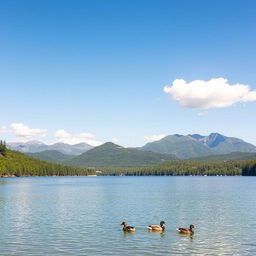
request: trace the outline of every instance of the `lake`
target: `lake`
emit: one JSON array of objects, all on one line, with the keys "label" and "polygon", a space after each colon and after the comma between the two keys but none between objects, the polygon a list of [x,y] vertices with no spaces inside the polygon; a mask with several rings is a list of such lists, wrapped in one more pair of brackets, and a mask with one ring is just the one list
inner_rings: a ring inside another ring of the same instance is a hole
[{"label": "lake", "polygon": [[[54,177],[10,178],[0,179],[0,255],[132,255],[256,255],[256,177],[154,177]],[[147,232],[147,224],[158,224],[163,219],[166,223],[166,232]],[[177,227],[183,226],[187,227],[192,223],[197,227],[193,236],[181,235],[176,231]],[[135,233],[122,233],[121,221],[127,221],[129,225],[133,225],[137,228]]]}]

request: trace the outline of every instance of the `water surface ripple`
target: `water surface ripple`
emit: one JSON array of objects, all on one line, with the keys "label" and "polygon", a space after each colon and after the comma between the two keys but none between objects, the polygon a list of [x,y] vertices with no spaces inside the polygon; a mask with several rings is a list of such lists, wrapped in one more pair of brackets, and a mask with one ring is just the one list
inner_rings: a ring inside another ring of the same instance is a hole
[{"label": "water surface ripple", "polygon": [[[249,255],[256,255],[256,195],[256,178],[252,177],[42,177],[38,178],[14,178],[0,179],[0,255],[125,255]],[[180,226],[188,226],[193,223],[197,228],[194,236],[179,235],[175,229]],[[150,224],[157,224],[163,219],[167,224],[165,233],[148,232],[146,226]],[[120,224],[123,220],[136,227],[136,234],[122,233]]]}]

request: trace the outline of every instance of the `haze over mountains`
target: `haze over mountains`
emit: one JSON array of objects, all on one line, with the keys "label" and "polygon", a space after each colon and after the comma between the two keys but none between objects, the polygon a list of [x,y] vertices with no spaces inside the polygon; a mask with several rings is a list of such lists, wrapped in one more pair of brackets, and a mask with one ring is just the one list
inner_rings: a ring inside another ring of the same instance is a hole
[{"label": "haze over mountains", "polygon": [[50,145],[48,145],[39,141],[28,141],[30,142],[22,143],[17,142],[11,143],[7,143],[7,147],[11,149],[19,151],[25,153],[33,153],[51,150],[56,150],[64,154],[74,155],[78,155],[83,153],[92,148],[94,147],[84,142],[78,144],[72,145],[64,143],[57,143]]},{"label": "haze over mountains", "polygon": [[[206,137],[199,134],[183,135],[178,134],[166,136],[160,140],[148,143],[142,147],[134,148],[127,148],[108,142],[94,148],[90,145],[83,143],[72,145],[61,143],[56,143],[52,145],[47,145],[37,141],[33,141],[25,143],[12,143],[6,144],[9,148],[20,151],[36,158],[51,162],[62,163],[68,165],[84,167],[89,166],[119,166],[126,167],[155,165],[164,161],[168,161],[180,159],[193,159],[199,161],[221,161],[245,159],[255,159],[256,148],[255,146],[240,139],[226,136],[216,133],[212,133]],[[224,156],[219,157],[220,154]]]}]

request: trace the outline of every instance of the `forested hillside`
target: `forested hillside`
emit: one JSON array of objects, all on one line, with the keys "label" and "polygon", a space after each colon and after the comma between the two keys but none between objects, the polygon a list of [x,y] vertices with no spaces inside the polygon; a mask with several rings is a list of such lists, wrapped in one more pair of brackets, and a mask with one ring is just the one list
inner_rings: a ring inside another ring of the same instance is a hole
[{"label": "forested hillside", "polygon": [[0,176],[55,176],[78,175],[88,175],[96,173],[92,170],[91,170],[66,166],[61,165],[47,162],[27,156],[19,152],[14,151],[6,149],[3,153],[3,148],[2,151],[0,145]]},{"label": "forested hillside", "polygon": [[177,160],[176,156],[172,154],[163,154],[147,151],[143,151],[131,148],[125,148],[110,142],[104,144],[94,148],[84,153],[65,162],[65,164],[73,166],[82,167],[102,167],[111,166],[126,167],[145,166],[149,166],[158,164],[165,161]]},{"label": "forested hillside", "polygon": [[46,150],[44,151],[32,153],[27,153],[25,154],[35,158],[45,161],[50,162],[62,164],[62,162],[66,161],[73,158],[75,156],[71,155],[64,154],[56,150]]},{"label": "forested hillside", "polygon": [[188,159],[191,161],[200,161],[213,162],[230,161],[247,160],[256,160],[256,153],[244,152],[233,152],[233,153],[218,155],[212,155],[201,157],[194,158]]}]

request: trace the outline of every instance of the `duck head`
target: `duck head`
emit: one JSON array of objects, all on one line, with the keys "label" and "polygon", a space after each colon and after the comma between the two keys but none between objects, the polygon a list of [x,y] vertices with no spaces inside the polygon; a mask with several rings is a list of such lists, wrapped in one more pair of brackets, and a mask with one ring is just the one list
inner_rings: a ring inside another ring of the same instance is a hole
[{"label": "duck head", "polygon": [[127,223],[125,222],[123,222],[119,225],[123,226],[127,226]]},{"label": "duck head", "polygon": [[161,220],[160,225],[162,228],[165,224],[165,222],[163,221],[162,222]]},{"label": "duck head", "polygon": [[195,227],[192,223],[190,226],[190,231],[194,232]]}]

